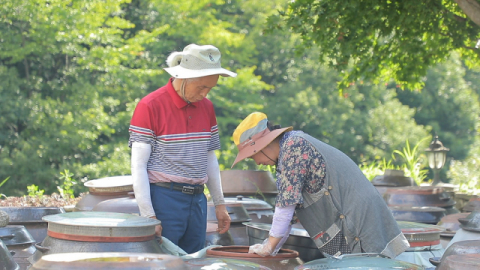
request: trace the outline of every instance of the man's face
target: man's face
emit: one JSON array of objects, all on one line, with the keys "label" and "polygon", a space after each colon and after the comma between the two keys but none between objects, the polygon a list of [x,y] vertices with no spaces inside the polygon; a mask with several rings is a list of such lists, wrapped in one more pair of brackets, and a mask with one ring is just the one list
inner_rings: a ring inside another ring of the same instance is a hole
[{"label": "man's face", "polygon": [[211,75],[209,76],[203,77],[196,79],[191,80],[187,80],[185,87],[185,98],[190,102],[196,102],[200,101],[205,98],[212,88],[217,85],[218,80],[220,75]]}]

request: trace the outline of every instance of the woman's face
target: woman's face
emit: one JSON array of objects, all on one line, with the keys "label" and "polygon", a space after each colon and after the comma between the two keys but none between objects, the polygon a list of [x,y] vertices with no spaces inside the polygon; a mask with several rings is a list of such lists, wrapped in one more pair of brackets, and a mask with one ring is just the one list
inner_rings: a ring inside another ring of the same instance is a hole
[{"label": "woman's face", "polygon": [[257,165],[276,165],[278,157],[279,156],[274,156],[273,152],[269,150],[269,147],[265,147],[265,148],[255,154],[256,155],[251,156],[251,158],[255,161]]},{"label": "woman's face", "polygon": [[212,88],[217,85],[218,80],[220,75],[211,75],[209,76],[187,80],[185,85],[185,89],[184,98],[190,102],[196,102],[200,101],[205,98]]}]

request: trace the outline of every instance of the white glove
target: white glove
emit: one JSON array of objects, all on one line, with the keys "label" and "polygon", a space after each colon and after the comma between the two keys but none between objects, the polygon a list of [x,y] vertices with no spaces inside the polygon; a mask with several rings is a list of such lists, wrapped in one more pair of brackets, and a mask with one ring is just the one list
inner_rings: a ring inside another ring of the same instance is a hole
[{"label": "white glove", "polygon": [[271,238],[266,238],[262,244],[256,244],[249,247],[249,252],[247,253],[254,253],[259,255],[263,257],[272,255],[273,251],[273,249],[272,245],[269,240]]},{"label": "white glove", "polygon": [[277,255],[283,245],[288,238],[290,234],[291,229],[291,225],[289,225],[284,235],[280,238],[275,237],[271,236],[265,239],[262,244],[256,244],[249,247],[249,253],[255,253],[263,257],[268,256],[273,256]]}]

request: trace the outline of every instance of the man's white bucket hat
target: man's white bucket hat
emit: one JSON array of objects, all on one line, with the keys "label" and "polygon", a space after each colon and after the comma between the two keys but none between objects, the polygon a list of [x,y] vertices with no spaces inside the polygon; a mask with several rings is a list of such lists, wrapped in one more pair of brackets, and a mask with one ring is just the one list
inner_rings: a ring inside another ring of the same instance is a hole
[{"label": "man's white bucket hat", "polygon": [[190,44],[184,48],[183,52],[174,52],[170,54],[166,61],[169,67],[164,69],[173,77],[181,79],[202,77],[212,75],[220,75],[226,77],[236,77],[237,74],[221,67],[220,59],[221,55],[219,49],[211,45],[204,45],[202,46],[194,44]]}]

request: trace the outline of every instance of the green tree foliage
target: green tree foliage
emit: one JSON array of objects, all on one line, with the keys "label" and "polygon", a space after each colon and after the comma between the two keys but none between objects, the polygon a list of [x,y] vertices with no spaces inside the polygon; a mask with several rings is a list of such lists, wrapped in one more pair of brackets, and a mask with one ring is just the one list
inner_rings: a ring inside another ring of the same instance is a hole
[{"label": "green tree foliage", "polygon": [[459,186],[459,192],[478,195],[480,194],[480,175],[478,172],[478,167],[480,163],[480,138],[478,138],[475,144],[471,149],[466,159],[461,161],[459,160],[454,160],[451,162],[450,169],[447,173],[447,176],[451,179],[451,183]]},{"label": "green tree foliage", "polygon": [[[222,78],[208,96],[214,103],[220,132],[222,148],[218,153],[221,169],[229,169],[237,151],[231,139],[233,131],[241,120],[253,111],[265,111],[275,123],[294,126],[342,150],[358,162],[386,158],[396,149],[401,149],[407,140],[414,146],[433,129],[448,130],[469,128],[474,118],[458,122],[470,112],[458,105],[468,101],[469,107],[478,106],[476,98],[465,100],[464,92],[471,88],[475,91],[478,78],[468,70],[466,75],[457,71],[458,63],[451,67],[439,67],[427,76],[425,82],[432,90],[443,89],[435,99],[442,99],[445,110],[457,110],[450,115],[457,124],[449,126],[437,126],[434,113],[426,114],[424,121],[417,119],[418,113],[434,103],[408,98],[397,90],[397,85],[376,84],[368,80],[359,80],[344,87],[342,95],[338,94],[338,83],[346,75],[318,62],[325,49],[311,48],[298,51],[302,36],[285,29],[273,29],[265,33],[266,19],[276,13],[284,2],[280,0],[183,1],[117,0],[62,1],[58,0],[3,0],[0,9],[0,124],[0,179],[10,179],[2,184],[1,194],[20,195],[32,184],[49,193],[55,192],[58,186],[78,194],[84,188],[81,181],[109,176],[130,174],[130,150],[128,146],[128,126],[135,106],[142,97],[164,85],[170,76],[163,70],[169,52],[181,50],[190,43],[213,44],[222,51],[222,66],[238,73],[238,78]],[[472,134],[461,130],[458,134],[463,139],[464,147],[457,151],[465,155]],[[61,173],[69,170],[68,178],[80,184],[66,186]],[[253,162],[242,162],[236,169],[257,169]]]},{"label": "green tree foliage", "polygon": [[[123,30],[134,27],[131,23],[121,18],[121,6],[129,1],[76,1],[72,2],[35,0],[31,1],[4,1],[0,10],[0,31],[2,35],[0,45],[0,84],[2,124],[5,128],[0,137],[0,156],[1,174],[11,176],[11,180],[4,187],[10,189],[12,193],[19,193],[29,184],[36,184],[51,193],[59,184],[58,173],[68,168],[79,178],[129,172],[127,147],[125,147],[125,137],[129,116],[127,112],[128,104],[134,100],[133,94],[145,86],[137,81],[145,81],[145,77],[154,76],[159,71],[147,69],[136,69],[137,65],[143,65],[141,44],[151,42],[152,38],[164,29],[155,29],[150,32],[141,31],[127,40],[123,36]],[[117,166],[109,166],[115,162]]]},{"label": "green tree foliage", "polygon": [[[291,1],[286,9],[268,20],[270,28],[286,28],[301,35],[304,47],[321,47],[321,60],[343,73],[342,88],[346,87],[350,82],[360,79],[387,81],[393,78],[398,84],[407,85],[413,89],[421,89],[423,79],[429,67],[448,58],[451,51],[458,51],[471,67],[477,63],[480,55],[475,46],[480,35],[480,21],[476,21],[474,15],[479,15],[480,7],[478,1],[463,1],[459,0],[455,2],[472,2],[470,6],[457,5],[453,0],[445,1],[380,1],[297,0]],[[470,11],[477,12],[470,16]]]},{"label": "green tree foliage", "polygon": [[465,68],[462,64],[458,57],[453,56],[444,63],[436,65],[429,70],[425,79],[425,88],[421,91],[404,91],[397,89],[398,99],[404,104],[416,109],[413,116],[416,122],[421,125],[431,126],[433,133],[437,134],[444,145],[449,148],[448,157],[457,160],[461,160],[465,159],[468,152],[474,142],[480,127],[478,122],[480,113],[479,98],[477,94],[471,87],[478,87],[474,84],[469,83]]}]

